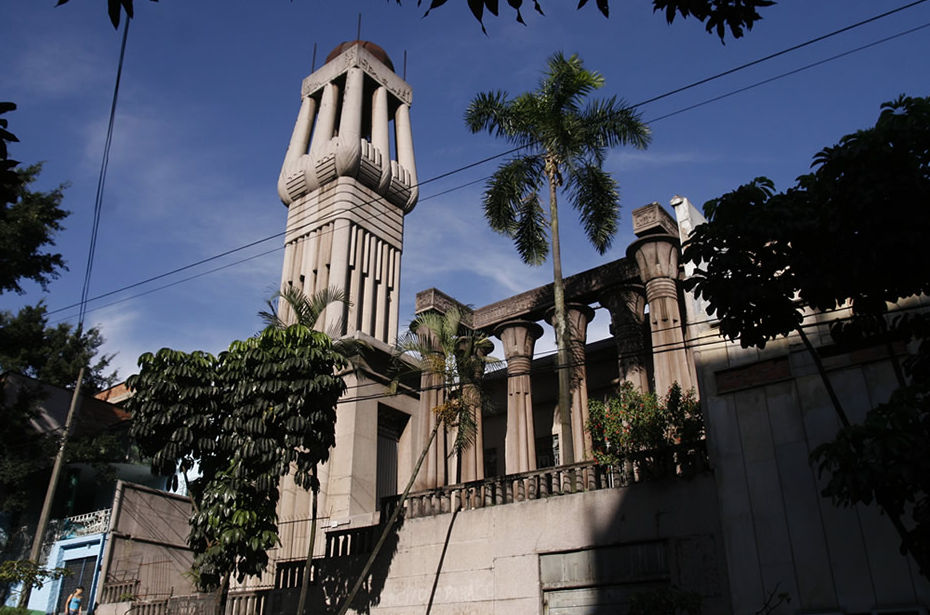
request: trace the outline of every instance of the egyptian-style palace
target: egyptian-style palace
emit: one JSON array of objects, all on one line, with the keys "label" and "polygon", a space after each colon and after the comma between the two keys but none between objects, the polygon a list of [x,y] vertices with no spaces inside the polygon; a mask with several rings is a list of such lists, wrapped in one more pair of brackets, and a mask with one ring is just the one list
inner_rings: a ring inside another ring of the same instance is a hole
[{"label": "egyptian-style palace", "polygon": [[[703,615],[775,613],[926,614],[930,590],[913,561],[900,555],[896,531],[875,507],[839,508],[819,494],[825,482],[807,460],[813,448],[834,436],[839,425],[810,355],[794,336],[774,341],[761,351],[724,341],[700,303],[681,289],[689,271],[679,263],[682,244],[703,218],[686,198],[675,196],[666,208],[654,202],[632,212],[635,239],[624,258],[564,278],[572,344],[573,383],[570,431],[566,431],[558,415],[554,356],[535,356],[535,344],[548,326],[554,299],[549,285],[465,311],[464,324],[491,336],[505,367],[486,376],[492,402],[478,418],[475,444],[460,455],[451,455],[452,435],[439,431],[395,529],[391,532],[350,612],[380,614],[625,614],[636,592],[697,592]],[[335,449],[321,470],[320,521],[311,585],[311,613],[337,612],[382,530],[382,512],[393,509],[431,432],[440,392],[426,381],[407,383],[396,396],[385,395],[386,371],[398,332],[404,219],[415,212],[418,194],[411,116],[412,87],[397,75],[386,52],[370,42],[352,41],[335,48],[322,67],[303,80],[298,115],[276,188],[288,211],[282,283],[310,293],[333,286],[345,289],[352,304],[327,307],[325,325],[369,343],[373,352],[346,374],[348,393],[338,408]],[[127,484],[121,487],[95,594],[101,615],[148,609],[152,615],[188,605],[182,558],[161,539],[167,527],[185,523],[182,504],[161,505],[155,492]],[[589,399],[602,399],[624,382],[661,395],[675,382],[699,395],[707,438],[675,448],[670,470],[658,477],[637,469],[598,467],[585,428]],[[308,547],[310,494],[284,479],[278,508],[281,540],[265,576],[232,590],[228,613],[294,613]],[[827,330],[830,317],[811,313],[804,324],[853,420],[859,420],[895,388],[895,378],[883,347],[837,352]],[[432,287],[416,294],[416,312],[443,311],[471,303]],[[612,338],[588,343],[585,330],[597,309],[610,313]],[[163,600],[124,602],[118,598],[130,582],[136,596],[160,583]],[[175,569],[142,566],[143,558],[175,562]],[[570,437],[575,456],[565,460],[562,444]],[[919,307],[923,299],[911,298],[902,307]]]}]

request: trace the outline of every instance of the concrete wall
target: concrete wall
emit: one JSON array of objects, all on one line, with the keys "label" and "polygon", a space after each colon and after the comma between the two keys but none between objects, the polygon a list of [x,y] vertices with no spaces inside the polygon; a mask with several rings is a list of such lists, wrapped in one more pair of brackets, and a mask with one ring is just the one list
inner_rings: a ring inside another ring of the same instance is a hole
[{"label": "concrete wall", "polygon": [[[812,450],[821,443],[832,440],[840,425],[810,356],[796,337],[774,341],[762,351],[739,348],[709,334],[694,345],[701,349],[695,353],[708,432],[709,449],[714,467],[735,614],[755,614],[770,591],[787,592],[792,598],[776,612],[868,612],[876,608],[930,604],[930,584],[923,580],[912,560],[904,558],[898,550],[900,541],[888,520],[873,506],[838,508],[819,494],[826,482],[807,461]],[[851,421],[861,421],[868,409],[887,400],[896,385],[894,376],[881,348],[825,358],[825,366]],[[825,326],[810,330],[815,344],[830,344]]]},{"label": "concrete wall", "polygon": [[[589,492],[407,520],[387,544],[387,551],[376,563],[371,580],[364,586],[356,611],[381,614],[422,613],[440,614],[542,613],[544,590],[540,570],[540,556],[563,553],[593,563],[574,585],[579,588],[617,581],[612,570],[622,564],[611,559],[609,549],[587,553],[589,549],[625,545],[644,545],[663,554],[669,565],[665,578],[624,579],[632,587],[654,584],[672,584],[704,594],[705,613],[730,613],[713,478],[707,474],[690,480],[638,484],[624,488]],[[340,604],[360,562],[348,558],[332,561],[314,592],[328,596],[330,605]]]},{"label": "concrete wall", "polygon": [[191,565],[193,558],[186,541],[189,528],[190,502],[188,498],[129,483],[119,482],[111,520],[111,528],[101,572],[101,590],[96,597],[99,602],[106,602],[103,596],[106,586],[113,586],[117,595],[131,594],[143,600],[164,599],[171,595],[185,595],[193,592],[191,583],[185,576]]}]

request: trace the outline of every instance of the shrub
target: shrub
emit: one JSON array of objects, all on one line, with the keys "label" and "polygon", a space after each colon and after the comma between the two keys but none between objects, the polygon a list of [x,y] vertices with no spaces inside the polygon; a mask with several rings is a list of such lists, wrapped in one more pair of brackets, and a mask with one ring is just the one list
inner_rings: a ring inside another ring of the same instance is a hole
[{"label": "shrub", "polygon": [[616,394],[604,401],[593,400],[589,402],[589,418],[586,428],[592,436],[595,459],[601,464],[614,465],[633,454],[660,449],[684,442],[694,442],[703,438],[704,428],[700,406],[693,390],[684,393],[676,382],[662,399],[653,393],[640,393],[631,383],[625,382],[619,388]]}]

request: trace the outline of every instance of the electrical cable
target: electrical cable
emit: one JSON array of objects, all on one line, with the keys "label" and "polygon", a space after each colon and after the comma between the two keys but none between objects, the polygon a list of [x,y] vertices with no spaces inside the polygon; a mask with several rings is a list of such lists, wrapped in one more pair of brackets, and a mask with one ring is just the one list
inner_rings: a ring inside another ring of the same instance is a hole
[{"label": "electrical cable", "polygon": [[[927,1],[927,0],[916,1],[781,51],[712,76],[633,105],[639,107],[755,65],[795,50],[877,20]],[[930,26],[929,23],[884,38],[828,58],[701,102],[647,121],[653,123],[734,95],[840,58],[914,32]],[[92,302],[175,274],[305,228],[312,223],[306,223],[295,228],[291,228],[210,257],[90,298],[85,302]],[[418,183],[416,187],[447,177],[525,148],[517,147],[441,174]],[[461,189],[487,179],[484,177],[420,199],[420,202]],[[159,290],[217,271],[226,267],[221,267],[162,286]],[[61,312],[83,304],[74,304],[48,311],[49,315]],[[262,256],[277,250],[272,250],[238,261],[237,264]],[[148,291],[126,298],[125,300],[145,295],[152,291]],[[312,222],[316,225],[326,220],[322,219]],[[373,219],[379,216],[375,214],[365,219]],[[375,201],[371,199],[359,207]],[[100,309],[107,306],[99,306],[93,309]],[[335,232],[335,228],[327,232]]]},{"label": "electrical cable", "polygon": [[80,303],[80,309],[77,328],[78,335],[82,331],[88,298],[101,215],[104,189],[115,120],[119,89],[125,56],[125,52],[128,36],[129,18],[125,22],[119,57],[117,74],[114,89],[109,118],[107,133],[104,146],[104,152],[96,190],[91,237],[88,253]]}]

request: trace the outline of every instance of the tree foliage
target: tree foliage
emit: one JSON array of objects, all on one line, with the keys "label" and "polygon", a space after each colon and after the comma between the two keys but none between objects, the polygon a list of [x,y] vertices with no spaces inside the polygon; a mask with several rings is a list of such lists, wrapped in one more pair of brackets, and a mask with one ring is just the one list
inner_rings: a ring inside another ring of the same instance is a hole
[{"label": "tree foliage", "polygon": [[216,356],[200,351],[189,353],[168,349],[139,357],[140,372],[126,382],[134,394],[126,404],[133,417],[132,433],[144,455],[150,458],[153,472],[162,475],[184,476],[196,468],[200,474],[188,484],[194,507],[188,541],[195,553],[194,568],[201,588],[222,588],[233,573],[239,579],[262,573],[267,564],[267,552],[277,541],[275,508],[278,498],[278,480],[293,468],[295,483],[306,488],[314,482],[312,466],[326,460],[335,441],[336,402],[346,388],[336,371],[346,365],[328,337],[298,324],[283,329],[267,328],[252,339],[232,342],[228,350]]},{"label": "tree foliage", "polygon": [[[920,469],[927,460],[913,450],[912,438],[921,443],[930,440],[930,421],[926,420],[927,365],[930,346],[930,324],[925,314],[889,313],[889,308],[903,298],[930,292],[930,263],[925,244],[930,232],[930,99],[902,97],[884,104],[875,126],[843,137],[837,145],[825,148],[814,157],[813,172],[798,178],[796,186],[777,194],[771,181],[762,177],[704,205],[708,223],[697,227],[686,245],[684,260],[698,266],[686,286],[709,302],[709,311],[719,319],[721,334],[746,346],[762,347],[770,340],[795,330],[807,344],[843,425],[835,441],[816,448],[813,457],[832,477],[823,494],[845,504],[876,502],[888,515],[902,539],[902,549],[912,553],[924,576],[930,577],[930,516],[927,512],[927,488]],[[885,343],[901,387],[889,401],[870,411],[862,425],[850,425],[816,351],[807,340],[802,326],[805,310],[827,311],[849,304],[853,317],[833,322],[832,333],[839,342]],[[905,364],[914,380],[908,387],[891,342],[914,340],[921,350]],[[909,502],[914,502],[914,528],[906,528],[901,518]]]},{"label": "tree foliage", "polygon": [[[930,381],[923,380],[896,390],[889,401],[869,411],[863,423],[853,425],[838,432],[835,441],[823,444],[813,451],[812,458],[818,465],[820,473],[830,477],[822,494],[843,506],[877,502],[887,514],[896,517],[910,517],[911,524],[903,538],[902,553],[910,551],[918,562],[930,562],[930,449],[926,446],[930,432]],[[925,577],[930,571],[922,570]]]},{"label": "tree foliage", "polygon": [[66,388],[74,387],[81,367],[88,366],[82,384],[82,392],[92,394],[114,385],[117,379],[117,372],[108,370],[113,355],[99,355],[100,348],[105,341],[97,327],[79,330],[68,323],[60,323],[54,326],[49,325],[47,310],[42,300],[36,306],[24,306],[15,315],[8,311],[0,311],[0,371],[15,371],[46,383]]},{"label": "tree foliage", "polygon": [[[42,251],[47,246],[54,245],[53,235],[62,229],[60,222],[70,213],[60,208],[64,185],[48,192],[31,191],[30,187],[38,178],[42,165],[38,164],[18,169],[19,162],[9,158],[7,143],[19,141],[8,129],[8,119],[0,117],[0,293],[14,291],[20,294],[25,293],[20,283],[23,279],[36,281],[45,289],[49,281],[58,276],[58,270],[66,267],[61,255]],[[15,109],[17,105],[7,102],[0,102],[0,115]]]},{"label": "tree foliage", "polygon": [[[740,38],[744,33],[744,29],[751,30],[754,23],[762,18],[757,9],[774,5],[773,0],[653,0],[653,12],[663,12],[668,23],[672,24],[679,15],[683,19],[692,17],[705,24],[706,32],[715,32],[723,42],[728,28],[733,38]],[[485,10],[495,17],[499,15],[499,0],[467,0],[468,7],[485,32],[483,21]],[[507,4],[515,11],[517,21],[525,25],[521,10],[523,6],[523,0],[508,0]],[[596,0],[595,5],[605,18],[609,16],[609,0]],[[426,15],[433,9],[446,4],[448,0],[431,0]],[[543,7],[539,0],[532,0],[533,7],[540,15],[544,15]],[[578,9],[588,4],[588,0],[579,0]],[[424,0],[418,0],[418,6],[422,4]],[[402,0],[396,0],[399,5]]]},{"label": "tree foliage", "polygon": [[[564,434],[571,434],[570,409],[571,402],[570,345],[561,262],[557,196],[560,189],[566,192],[592,244],[601,255],[607,251],[618,228],[619,189],[613,177],[602,168],[608,149],[622,144],[645,149],[650,139],[650,132],[637,113],[615,97],[588,101],[588,95],[605,84],[602,75],[586,69],[577,54],[567,57],[559,53],[550,57],[537,89],[512,98],[504,91],[480,93],[470,104],[465,115],[466,126],[474,133],[486,131],[520,148],[522,153],[503,163],[487,182],[483,201],[485,216],[492,229],[511,238],[523,261],[532,265],[542,265],[551,251],[553,270],[554,317],[559,367],[559,410]],[[566,435],[562,444],[565,463],[572,463],[575,457],[570,438]],[[541,189],[548,199],[548,216],[542,207]]]},{"label": "tree foliage", "polygon": [[874,320],[901,298],[930,291],[930,256],[924,248],[930,221],[930,98],[902,98],[884,104],[876,126],[843,137],[836,146],[825,148],[814,157],[814,172],[798,178],[797,185],[782,193],[775,193],[772,181],[761,177],[704,205],[708,223],[697,227],[685,247],[684,260],[698,266],[686,286],[710,302],[710,309],[720,321],[721,333],[745,346],[764,347],[766,342],[795,329],[802,321],[805,308],[827,311],[849,302],[856,317]]},{"label": "tree foliage", "polygon": [[589,418],[586,428],[591,434],[594,445],[593,454],[598,463],[606,465],[619,465],[632,454],[659,449],[685,442],[696,442],[703,438],[704,428],[700,405],[693,390],[685,393],[676,382],[662,398],[653,393],[637,391],[632,383],[623,382],[616,393],[604,401],[589,400]]},{"label": "tree foliage", "polygon": [[[741,38],[746,30],[751,30],[754,24],[762,18],[758,10],[775,4],[774,0],[652,0],[654,12],[662,12],[670,25],[679,16],[683,19],[692,17],[705,24],[706,31],[716,33],[723,42],[728,29],[734,38]],[[483,20],[486,11],[495,17],[499,15],[499,0],[466,0],[468,7],[485,32]],[[114,27],[118,27],[123,10],[130,19],[133,17],[133,0],[107,0],[109,18]],[[515,11],[517,21],[525,25],[521,10],[523,6],[523,0],[507,0],[507,4]],[[596,0],[595,5],[605,18],[609,16],[609,0]],[[433,9],[446,4],[449,0],[430,0],[429,5],[424,17]],[[540,0],[532,0],[533,8],[541,15],[545,15]],[[589,0],[579,0],[578,9],[586,5]],[[70,0],[58,0],[57,5],[65,4]],[[417,0],[417,6],[423,5],[423,0]],[[395,0],[399,6],[403,0]]]}]

